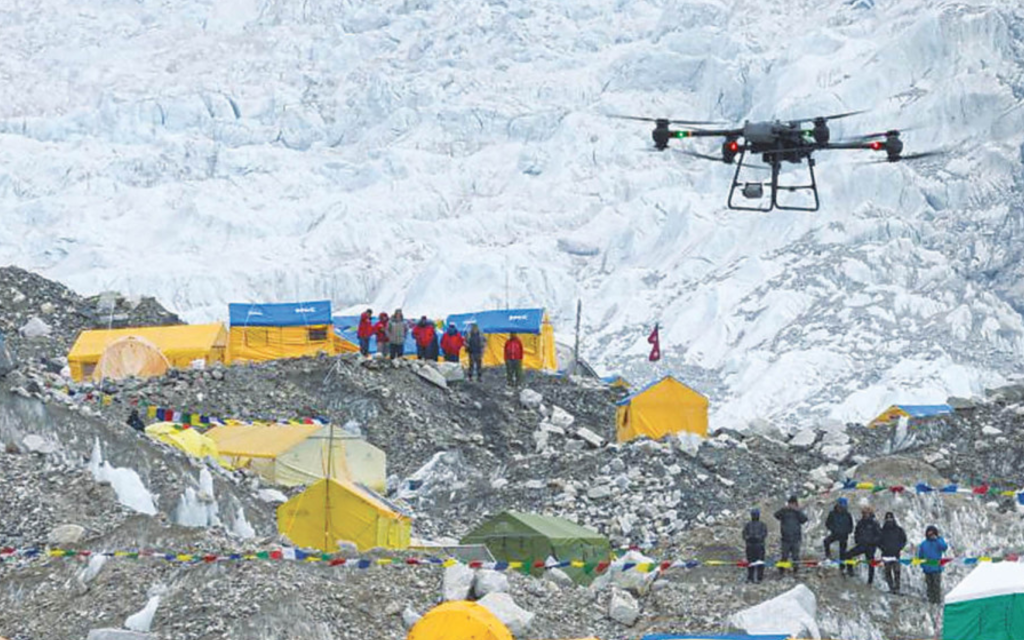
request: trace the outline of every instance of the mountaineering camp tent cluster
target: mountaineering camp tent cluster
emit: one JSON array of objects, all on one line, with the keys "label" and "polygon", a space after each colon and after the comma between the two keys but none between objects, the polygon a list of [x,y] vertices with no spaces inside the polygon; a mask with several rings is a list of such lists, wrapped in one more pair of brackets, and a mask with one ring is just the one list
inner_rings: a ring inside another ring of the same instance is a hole
[{"label": "mountaineering camp tent cluster", "polygon": [[322,353],[332,355],[349,349],[334,338],[332,330],[331,301],[320,301],[274,304],[229,303],[230,339],[231,362],[253,362],[318,355]]},{"label": "mountaineering camp tent cluster", "polygon": [[623,442],[646,436],[656,441],[669,434],[684,432],[706,438],[708,426],[708,399],[671,376],[665,377],[648,385],[639,391],[617,402],[616,425],[617,441]]},{"label": "mountaineering camp tent cluster", "polygon": [[[468,334],[472,324],[476,324],[486,338],[486,346],[482,361],[483,366],[498,366],[504,363],[504,346],[508,339],[510,333],[517,333],[523,345],[523,369],[557,371],[556,349],[553,329],[544,308],[483,311],[471,313],[449,315],[446,324],[454,324],[460,332]],[[463,366],[468,366],[468,354],[463,352]]]},{"label": "mountaineering camp tent cluster", "polygon": [[177,448],[196,458],[212,458],[227,467],[227,462],[219,459],[219,452],[215,441],[195,429],[182,429],[173,423],[167,422],[159,422],[147,426],[144,431],[148,436]]},{"label": "mountaineering camp tent cluster", "polygon": [[365,488],[343,479],[323,479],[278,507],[277,512],[278,531],[297,545],[327,552],[338,551],[338,541],[347,541],[356,545],[360,552],[377,547],[392,549],[405,549],[409,547],[411,532],[411,516],[381,496]]},{"label": "mountaineering camp tent cluster", "polygon": [[386,483],[386,453],[358,436],[352,435],[333,425],[247,424],[243,425],[222,425],[211,429],[205,433],[216,445],[219,456],[234,468],[249,467],[269,483],[290,487],[310,484],[324,478],[346,479],[366,486],[375,491],[383,491]]},{"label": "mountaineering camp tent cluster", "polygon": [[943,640],[1019,640],[1024,637],[1024,563],[1004,561],[996,563],[979,563],[968,576],[946,595],[944,601]]},{"label": "mountaineering camp tent cluster", "polygon": [[[587,563],[597,563],[611,559],[611,548],[608,539],[599,533],[558,517],[510,511],[506,511],[484,522],[461,539],[461,544],[484,544],[497,561],[530,561],[545,560],[550,557],[560,560],[581,560]],[[565,567],[564,571],[579,584],[588,584],[593,578],[581,568]]]},{"label": "mountaineering camp tent cluster", "polygon": [[897,421],[901,418],[914,419],[918,419],[950,414],[954,412],[953,407],[947,404],[941,404],[939,405],[892,405],[869,423],[869,427],[875,427]]},{"label": "mountaineering camp tent cluster", "polygon": [[227,363],[227,333],[222,323],[199,325],[175,325],[104,330],[85,330],[80,333],[68,355],[68,362],[72,378],[77,381],[122,378],[130,376],[145,377],[164,374],[168,368],[188,368],[198,361],[208,366],[216,362]]}]

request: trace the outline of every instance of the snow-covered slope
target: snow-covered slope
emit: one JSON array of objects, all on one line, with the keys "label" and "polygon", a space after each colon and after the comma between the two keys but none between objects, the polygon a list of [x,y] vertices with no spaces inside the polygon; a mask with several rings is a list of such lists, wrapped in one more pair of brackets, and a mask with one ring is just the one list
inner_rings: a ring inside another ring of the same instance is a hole
[{"label": "snow-covered slope", "polygon": [[[1017,2],[890,0],[579,1],[533,0],[303,0],[11,0],[0,5],[0,260],[42,272],[87,293],[109,288],[155,295],[190,319],[226,318],[226,302],[329,297],[340,307],[367,301],[380,308],[436,313],[507,304],[544,304],[567,334],[577,298],[583,299],[586,356],[640,378],[671,368],[713,397],[716,425],[737,427],[759,416],[791,424],[825,416],[861,420],[891,401],[940,401],[1020,373],[1024,359],[1024,214],[1021,207],[1024,75],[1024,11]],[[649,127],[604,116],[614,112],[724,121],[803,116],[861,108],[871,112],[834,123],[833,136],[905,126],[907,151],[947,148],[950,154],[909,165],[861,165],[857,154],[820,154],[821,213],[736,213],[723,208],[730,168],[675,154],[649,154]],[[647,330],[660,321],[666,361],[654,369],[645,363]]]}]

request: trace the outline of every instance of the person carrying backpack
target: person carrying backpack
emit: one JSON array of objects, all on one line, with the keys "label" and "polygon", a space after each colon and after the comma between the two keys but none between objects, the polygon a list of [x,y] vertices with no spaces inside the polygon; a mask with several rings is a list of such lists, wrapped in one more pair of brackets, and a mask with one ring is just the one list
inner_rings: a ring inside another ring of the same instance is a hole
[{"label": "person carrying backpack", "polygon": [[412,330],[417,347],[417,358],[420,360],[427,360],[429,355],[430,347],[434,344],[435,336],[434,325],[424,315],[420,319]]},{"label": "person carrying backpack", "polygon": [[518,387],[522,380],[522,374],[523,346],[516,333],[511,333],[504,347],[504,354],[506,367],[507,383],[511,386]]},{"label": "person carrying backpack", "polygon": [[[802,526],[809,520],[803,511],[799,509],[797,496],[790,496],[786,506],[776,511],[774,517],[780,521],[781,547],[781,562],[793,562],[793,574],[797,573],[800,560],[800,549],[802,537]],[[785,571],[783,567],[779,567],[779,576],[783,575]]]},{"label": "person carrying backpack", "polygon": [[359,342],[361,356],[369,356],[369,341],[374,332],[374,326],[372,318],[372,309],[368,309],[361,314],[357,330],[357,335]]},{"label": "person carrying backpack", "polygon": [[[844,558],[847,552],[848,538],[853,532],[854,526],[852,517],[848,510],[848,500],[844,497],[840,497],[826,519],[825,526],[829,534],[823,541],[824,552],[827,559],[832,559],[831,546],[833,542],[838,542],[839,557]],[[841,566],[841,573],[848,575],[853,575],[853,565]]]},{"label": "person carrying backpack", "polygon": [[478,382],[482,377],[482,361],[485,344],[485,339],[477,324],[475,323],[471,325],[469,334],[466,341],[466,347],[469,357],[469,378],[471,381],[475,370]]},{"label": "person carrying backpack", "polygon": [[450,323],[446,332],[441,340],[441,349],[444,355],[444,361],[455,363],[459,362],[459,356],[464,344],[464,339],[458,331],[454,323]]},{"label": "person carrying backpack", "polygon": [[884,565],[885,579],[891,593],[899,594],[901,573],[900,555],[907,542],[907,537],[903,528],[898,525],[892,512],[887,512],[884,517],[883,525],[881,529],[880,546],[882,561]]},{"label": "person carrying backpack", "polygon": [[387,328],[387,333],[389,349],[388,356],[392,359],[396,359],[401,358],[404,354],[404,349],[407,331],[403,313],[401,309],[396,309],[392,316]]},{"label": "person carrying backpack", "polygon": [[918,545],[917,557],[922,560],[935,562],[937,564],[923,564],[922,568],[926,581],[926,586],[928,601],[933,604],[942,604],[942,597],[941,576],[944,568],[941,563],[944,553],[948,548],[946,541],[939,535],[939,531],[935,525],[928,525],[925,533],[926,539]]},{"label": "person carrying backpack", "polygon": [[763,579],[765,568],[765,550],[768,531],[767,527],[760,519],[760,510],[756,508],[750,510],[750,519],[743,528],[742,535],[746,548],[746,559],[748,563],[747,572],[747,583],[760,583]]},{"label": "person carrying backpack", "polygon": [[876,551],[881,541],[881,529],[874,515],[874,511],[872,507],[866,505],[861,508],[861,517],[855,528],[854,535],[855,545],[843,560],[849,560],[863,554],[868,567],[868,585],[873,584],[875,570],[874,561]]},{"label": "person carrying backpack", "polygon": [[377,342],[377,353],[383,358],[389,356],[389,339],[388,335],[389,317],[386,312],[380,312],[378,321],[373,327]]}]

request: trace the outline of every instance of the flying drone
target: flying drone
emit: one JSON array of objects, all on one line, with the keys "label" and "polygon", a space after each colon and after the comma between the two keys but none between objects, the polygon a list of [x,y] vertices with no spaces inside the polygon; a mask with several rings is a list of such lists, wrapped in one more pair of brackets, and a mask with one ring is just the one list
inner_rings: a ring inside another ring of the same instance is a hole
[{"label": "flying drone", "polygon": [[[656,150],[661,151],[668,149],[670,140],[705,137],[722,137],[721,156],[707,155],[688,150],[680,152],[697,158],[736,165],[727,203],[730,209],[757,211],[770,211],[774,208],[787,210],[816,211],[820,208],[812,153],[825,150],[863,150],[884,151],[886,156],[878,162],[895,162],[918,159],[942,153],[938,151],[904,154],[899,129],[859,136],[843,141],[832,142],[829,121],[860,114],[863,110],[837,114],[780,121],[745,122],[740,128],[706,128],[720,123],[631,116],[611,116],[617,118],[650,122],[656,124],[651,134]],[[780,174],[783,162],[798,164],[807,161],[809,183],[780,184]],[[771,176],[769,180],[741,181],[740,177],[743,167],[770,170]],[[779,192],[810,193],[813,205],[805,198],[803,202],[789,203],[778,199]],[[737,194],[748,200],[760,201],[755,207],[737,199]],[[750,165],[750,159],[759,155],[764,165]],[[694,126],[698,128],[672,129],[672,125]]]}]

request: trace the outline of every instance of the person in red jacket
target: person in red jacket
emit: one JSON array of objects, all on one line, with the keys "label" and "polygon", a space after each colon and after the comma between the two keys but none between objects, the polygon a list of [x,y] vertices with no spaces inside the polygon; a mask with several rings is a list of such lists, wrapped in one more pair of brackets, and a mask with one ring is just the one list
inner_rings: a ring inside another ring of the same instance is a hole
[{"label": "person in red jacket", "polygon": [[460,352],[464,345],[464,340],[462,336],[458,331],[454,323],[450,323],[446,332],[441,340],[441,349],[444,354],[444,360],[447,362],[459,362],[459,358]]},{"label": "person in red jacket", "polygon": [[506,367],[507,383],[514,387],[518,387],[522,380],[522,372],[523,346],[516,333],[511,333],[504,347],[504,354]]},{"label": "person in red jacket", "polygon": [[377,346],[377,352],[382,358],[389,356],[389,338],[388,334],[389,318],[387,312],[380,312],[378,321],[373,327],[376,338]]},{"label": "person in red jacket", "polygon": [[357,335],[360,347],[360,353],[364,356],[369,356],[369,341],[374,332],[374,326],[372,316],[372,309],[367,309],[360,317],[359,324],[357,330]]},{"label": "person in red jacket", "polygon": [[428,320],[426,316],[422,316],[412,331],[417,347],[417,358],[420,360],[428,360],[429,349],[435,342],[436,337],[433,323]]}]

